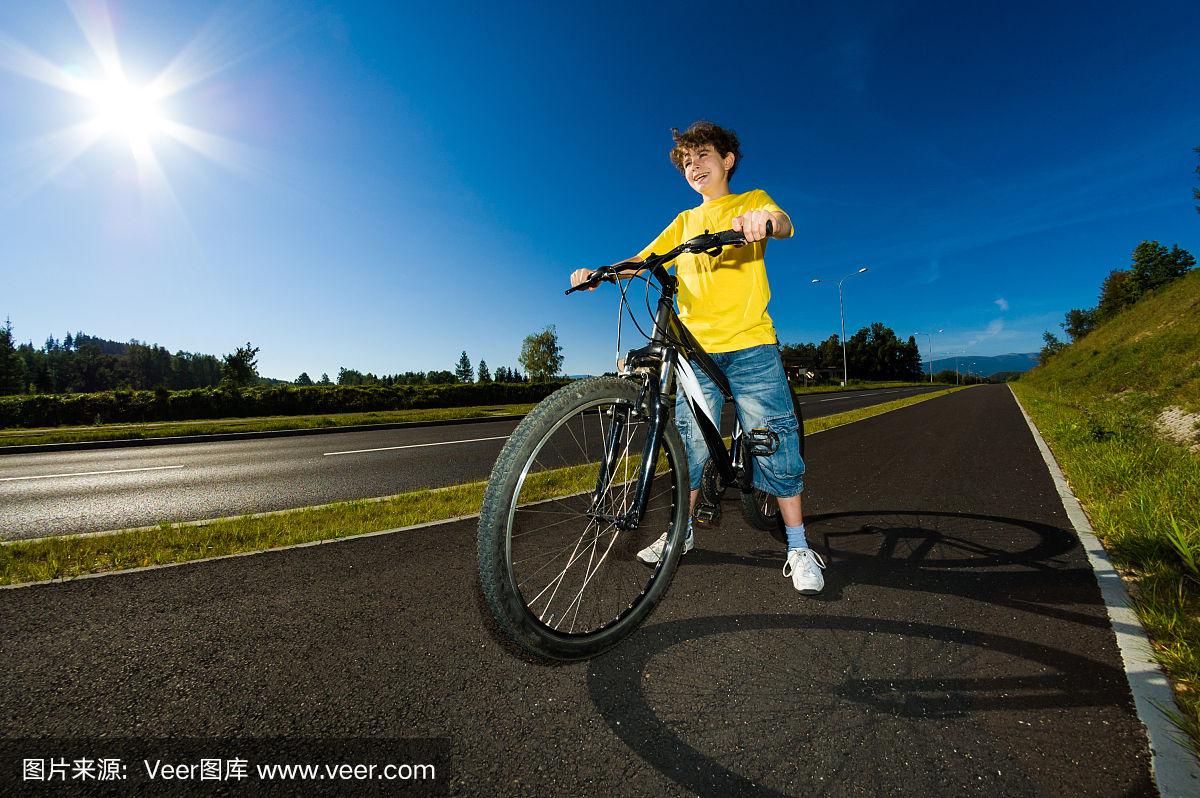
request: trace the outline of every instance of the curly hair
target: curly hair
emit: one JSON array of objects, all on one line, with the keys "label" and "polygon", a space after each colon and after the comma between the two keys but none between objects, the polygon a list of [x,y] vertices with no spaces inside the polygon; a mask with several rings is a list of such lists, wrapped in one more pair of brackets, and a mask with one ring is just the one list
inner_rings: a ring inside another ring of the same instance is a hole
[{"label": "curly hair", "polygon": [[687,153],[706,145],[713,147],[722,158],[732,152],[735,157],[734,166],[728,171],[729,178],[733,176],[741,162],[741,157],[739,141],[735,132],[721,127],[709,121],[700,120],[695,122],[682,133],[676,128],[672,128],[674,146],[670,152],[670,160],[680,172],[684,173],[683,160]]}]

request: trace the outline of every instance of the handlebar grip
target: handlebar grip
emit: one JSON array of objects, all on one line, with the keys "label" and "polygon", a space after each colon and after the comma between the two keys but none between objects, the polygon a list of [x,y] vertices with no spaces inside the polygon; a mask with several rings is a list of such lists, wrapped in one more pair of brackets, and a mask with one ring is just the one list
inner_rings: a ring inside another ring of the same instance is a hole
[{"label": "handlebar grip", "polygon": [[[731,245],[740,246],[746,243],[744,233],[732,230],[728,230],[717,234],[717,243],[722,246]],[[766,223],[766,234],[769,239],[773,234],[773,221],[768,219]]]}]

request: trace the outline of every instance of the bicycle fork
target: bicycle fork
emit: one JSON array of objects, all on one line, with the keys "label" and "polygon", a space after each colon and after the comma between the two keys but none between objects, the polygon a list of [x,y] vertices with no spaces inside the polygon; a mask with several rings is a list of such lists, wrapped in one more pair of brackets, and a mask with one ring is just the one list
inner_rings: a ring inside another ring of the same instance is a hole
[{"label": "bicycle fork", "polygon": [[610,427],[605,438],[605,447],[591,506],[586,514],[593,519],[611,522],[622,532],[638,529],[648,503],[650,487],[656,470],[664,425],[669,419],[669,410],[661,400],[661,394],[652,380],[645,380],[640,406],[649,410],[648,416],[649,424],[641,454],[632,503],[619,515],[616,507],[605,513],[604,499],[610,491],[623,457],[633,456],[624,443],[624,434],[630,423],[629,415],[635,409],[630,406],[614,406]]}]

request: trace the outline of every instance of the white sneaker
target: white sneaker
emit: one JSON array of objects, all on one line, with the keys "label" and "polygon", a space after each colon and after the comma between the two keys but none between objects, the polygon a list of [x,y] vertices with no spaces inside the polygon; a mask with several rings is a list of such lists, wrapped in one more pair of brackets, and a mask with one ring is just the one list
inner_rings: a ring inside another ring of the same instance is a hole
[{"label": "white sneaker", "polygon": [[783,570],[783,576],[791,576],[794,588],[803,594],[811,595],[819,593],[824,588],[824,580],[820,570],[825,568],[825,564],[817,553],[807,548],[797,548],[789,550]]},{"label": "white sneaker", "polygon": [[[660,561],[667,539],[667,533],[663,533],[657,540],[639,552],[637,556],[640,561],[648,565],[655,565]],[[686,535],[683,553],[685,554],[694,548],[694,535],[690,525]]]}]

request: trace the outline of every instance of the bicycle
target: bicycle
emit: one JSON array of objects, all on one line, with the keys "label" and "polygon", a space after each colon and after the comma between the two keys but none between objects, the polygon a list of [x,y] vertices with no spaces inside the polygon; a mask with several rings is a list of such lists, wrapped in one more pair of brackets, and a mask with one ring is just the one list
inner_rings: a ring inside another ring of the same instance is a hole
[{"label": "bicycle", "polygon": [[[702,369],[729,402],[734,398],[727,379],[675,314],[676,281],[665,267],[683,253],[719,254],[724,247],[745,245],[743,233],[730,230],[696,236],[662,255],[604,267],[566,294],[618,280],[618,274],[646,280],[648,311],[653,278],[660,292],[648,345],[630,351],[619,365],[619,374],[574,381],[543,400],[522,420],[503,448],[490,475],[481,509],[477,544],[481,590],[492,617],[509,640],[538,659],[568,661],[589,658],[613,646],[637,628],[662,599],[674,575],[684,544],[691,499],[685,448],[671,416],[670,386],[675,382],[694,413],[711,456],[705,470],[697,517],[710,523],[719,520],[722,495],[729,486],[739,488],[743,513],[751,525],[783,537],[775,498],[753,487],[754,455],[770,454],[778,444],[777,435],[766,428],[744,431],[737,421],[728,449],[706,403],[692,364]],[[660,561],[649,570],[635,555],[664,532],[668,535]],[[804,440],[802,413],[793,393],[802,456]],[[625,306],[627,289],[622,286],[620,314]]]}]

